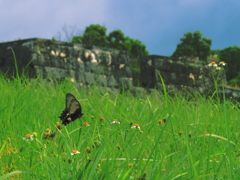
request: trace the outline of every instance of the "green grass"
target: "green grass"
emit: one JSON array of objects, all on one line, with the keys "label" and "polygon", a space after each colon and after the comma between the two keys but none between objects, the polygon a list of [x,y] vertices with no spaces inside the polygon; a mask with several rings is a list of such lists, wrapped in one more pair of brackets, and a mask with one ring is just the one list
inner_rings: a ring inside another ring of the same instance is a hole
[{"label": "green grass", "polygon": [[[240,179],[240,172],[239,111],[232,102],[227,100],[223,102],[209,98],[200,98],[188,100],[177,96],[173,98],[167,95],[155,94],[133,97],[127,92],[122,94],[114,93],[100,93],[99,89],[95,87],[87,91],[79,88],[68,80],[61,83],[51,83],[40,79],[32,80],[25,78],[8,79],[1,76],[0,81],[0,95],[1,99],[0,108],[1,119],[0,154],[0,179],[10,178],[15,179],[146,179],[225,179]],[[61,131],[56,129],[56,122],[60,121],[59,116],[65,105],[65,93],[71,93],[79,100],[84,114],[82,118],[75,121],[64,127]],[[53,132],[58,131],[53,139],[43,139],[43,135],[48,127]],[[23,139],[26,134],[32,134],[37,133],[33,141],[27,141]],[[135,124],[139,124],[142,130],[130,128]],[[71,155],[71,150],[78,150],[81,154]],[[109,124],[116,118],[121,124]],[[159,123],[158,120],[166,118],[166,122]],[[83,122],[88,122],[91,126],[85,127]],[[101,116],[105,120],[100,120]]]}]

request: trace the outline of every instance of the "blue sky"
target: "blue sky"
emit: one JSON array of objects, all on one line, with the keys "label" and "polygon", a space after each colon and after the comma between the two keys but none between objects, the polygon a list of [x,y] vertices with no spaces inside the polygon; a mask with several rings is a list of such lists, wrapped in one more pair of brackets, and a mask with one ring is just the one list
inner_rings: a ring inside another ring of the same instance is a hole
[{"label": "blue sky", "polygon": [[212,39],[212,44],[211,49],[222,49],[231,46],[236,45],[240,46],[240,0],[0,0],[0,42],[12,41],[19,38],[23,39],[36,37],[50,39],[54,36],[58,36],[61,31],[61,39],[65,40],[65,34],[62,30],[65,24],[71,33],[71,27],[75,27],[75,35],[81,35],[86,27],[92,24],[97,24],[104,25],[107,29],[108,33],[114,30],[118,29],[122,30],[125,35],[141,41],[147,46],[147,50],[152,54],[164,55],[168,56],[172,54],[184,33],[200,30],[204,37]]}]

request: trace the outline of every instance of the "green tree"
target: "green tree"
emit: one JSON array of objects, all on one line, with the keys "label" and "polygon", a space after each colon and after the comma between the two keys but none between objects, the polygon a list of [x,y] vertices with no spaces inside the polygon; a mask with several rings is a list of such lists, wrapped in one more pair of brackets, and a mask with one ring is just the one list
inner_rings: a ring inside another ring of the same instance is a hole
[{"label": "green tree", "polygon": [[52,40],[53,41],[57,41],[55,37],[52,37],[51,41]]},{"label": "green tree", "polygon": [[111,48],[113,48],[121,50],[125,50],[129,52],[130,52],[130,54],[136,58],[138,58],[141,56],[147,55],[149,54],[147,50],[146,51],[146,46],[139,40],[136,39],[136,40],[129,37],[125,37],[123,32],[120,30],[115,30],[111,32],[110,32],[108,36],[107,35],[108,46]]},{"label": "green tree", "polygon": [[229,85],[233,87],[237,87],[235,86],[240,87],[240,73],[238,73],[238,75],[229,81],[228,84]]},{"label": "green tree", "polygon": [[210,54],[210,51],[212,40],[204,37],[202,37],[202,35],[200,31],[196,31],[193,33],[189,32],[185,33],[183,38],[180,39],[181,43],[178,44],[176,49],[172,56],[175,57],[180,57],[184,56],[193,57],[199,57],[199,59],[204,60],[206,60],[208,55]]},{"label": "green tree", "polygon": [[137,59],[138,58],[142,56],[150,54],[149,53],[146,49],[146,47],[141,41],[136,39],[137,40],[132,40],[131,45],[131,51],[130,49],[131,54],[135,55]]},{"label": "green tree", "polygon": [[98,25],[91,25],[87,27],[86,28],[82,36],[76,36],[72,37],[72,42],[75,43],[81,43],[92,46],[93,45],[97,45],[95,46],[114,48],[120,50],[124,50],[129,52],[131,60],[129,66],[132,71],[133,78],[134,80],[133,84],[135,85],[139,85],[140,84],[139,80],[140,76],[140,66],[139,57],[150,54],[149,53],[146,49],[146,46],[139,40],[130,38],[130,37],[125,36],[123,32],[120,30],[115,30],[109,33],[109,35],[106,35],[106,28],[102,26]]},{"label": "green tree", "polygon": [[73,36],[71,42],[74,43],[82,43],[83,36]]},{"label": "green tree", "polygon": [[211,50],[210,53],[210,55],[219,55],[219,54],[221,50],[219,49],[214,49],[216,50]]},{"label": "green tree", "polygon": [[221,50],[219,49],[214,49],[216,50],[211,50],[209,56],[207,58],[207,62],[212,62],[212,61],[216,62],[220,62],[220,60],[219,55]]},{"label": "green tree", "polygon": [[140,66],[139,57],[142,56],[147,55],[150,53],[146,50],[146,46],[139,40],[136,40],[129,37],[125,37],[123,32],[120,30],[115,30],[111,32],[110,32],[107,38],[108,44],[110,48],[113,48],[121,50],[125,50],[129,52],[131,59],[129,66],[132,72],[133,80],[133,84],[136,86],[140,85]]},{"label": "green tree", "polygon": [[93,45],[102,47],[106,47],[113,48],[121,50],[125,50],[129,52],[131,56],[135,58],[139,58],[141,56],[147,55],[150,53],[146,50],[146,46],[139,40],[130,38],[131,37],[126,37],[122,31],[120,30],[115,30],[111,32],[107,36],[106,33],[107,29],[103,26],[96,24],[98,25],[91,25],[87,27],[86,28],[82,36],[73,36],[71,42],[76,43],[81,43],[92,46]]},{"label": "green tree", "polygon": [[124,46],[130,53],[131,60],[129,65],[132,72],[133,80],[133,85],[136,86],[141,86],[140,77],[140,62],[139,57],[146,55],[150,54],[149,53],[146,49],[146,47],[141,41],[133,39],[129,37],[126,37],[124,43],[125,46]]},{"label": "green tree", "polygon": [[125,46],[125,38],[124,33],[120,30],[115,30],[111,32],[110,32],[108,36],[107,37],[108,46],[112,48],[124,50],[127,50]]},{"label": "green tree", "polygon": [[95,25],[91,25],[87,27],[86,28],[82,36],[73,36],[72,38],[72,42],[77,43],[81,43],[92,46],[93,45],[103,47],[107,47],[107,43],[106,38],[107,37],[106,32],[107,28],[98,24]]},{"label": "green tree", "polygon": [[227,80],[229,81],[232,80],[232,82],[236,82],[236,80],[235,81],[231,79],[236,79],[240,80],[239,77],[240,59],[240,47],[236,46],[227,47],[220,51],[219,56],[219,57],[221,61],[225,61],[227,64],[226,68],[225,66]]}]

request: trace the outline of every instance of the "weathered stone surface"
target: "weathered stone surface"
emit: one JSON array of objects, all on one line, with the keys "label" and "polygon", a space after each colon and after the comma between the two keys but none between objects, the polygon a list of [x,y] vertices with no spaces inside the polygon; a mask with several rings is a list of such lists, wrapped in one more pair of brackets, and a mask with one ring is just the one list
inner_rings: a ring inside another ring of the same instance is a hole
[{"label": "weathered stone surface", "polygon": [[85,81],[87,85],[90,85],[88,84],[93,85],[95,81],[94,80],[94,74],[90,72],[86,72],[84,73],[85,79]]},{"label": "weathered stone surface", "polygon": [[131,89],[130,90],[131,94],[133,94],[135,96],[140,97],[144,97],[145,99],[145,95],[149,94],[148,93],[146,89],[147,88],[139,87],[135,87]]},{"label": "weathered stone surface", "polygon": [[140,78],[143,88],[139,88],[133,87],[132,80],[132,73],[129,66],[130,60],[127,52],[118,50],[93,46],[89,47],[85,45],[79,44],[48,40],[44,39],[35,38],[3,43],[0,43],[0,71],[12,75],[16,74],[14,55],[15,55],[19,72],[23,72],[31,78],[39,77],[46,78],[50,78],[62,80],[69,76],[71,81],[76,82],[80,87],[91,88],[95,84],[101,87],[107,87],[113,91],[119,91],[116,89],[129,89],[134,94],[143,93],[147,93],[146,89],[155,89],[163,91],[163,85],[160,76],[163,78],[166,89],[174,93],[179,92],[183,94],[187,94],[187,92],[198,92],[202,94],[209,91],[214,85],[213,78],[217,78],[218,84],[226,84],[226,79],[224,70],[220,72],[205,66],[200,62],[175,59],[164,56],[153,55],[141,57],[141,68]]},{"label": "weathered stone surface", "polygon": [[224,87],[220,87],[219,90],[220,93],[225,93],[227,98],[233,98],[238,99],[239,102],[240,99],[240,89],[237,89],[225,87],[223,88]]},{"label": "weathered stone surface", "polygon": [[[61,69],[53,67],[44,67],[43,72],[44,78],[51,78],[58,79],[62,79],[62,78],[64,74],[66,78],[67,76],[67,74],[65,70],[63,69]],[[75,77],[74,75],[73,77]],[[72,74],[73,76],[73,73]]]},{"label": "weathered stone surface", "polygon": [[84,71],[77,71],[76,74],[76,82],[78,82],[82,84],[86,84],[84,73]]},{"label": "weathered stone surface", "polygon": [[120,87],[117,82],[113,75],[111,76],[107,76],[107,86],[113,88],[119,88]]},{"label": "weathered stone surface", "polygon": [[119,77],[120,84],[121,86],[119,87],[123,87],[125,89],[131,89],[133,87],[132,78],[128,78],[122,77],[120,79]]},{"label": "weathered stone surface", "polygon": [[107,80],[105,75],[99,75],[96,79],[96,81],[97,85],[105,87],[107,87]]},{"label": "weathered stone surface", "polygon": [[195,91],[203,94],[208,91],[214,87],[214,77],[218,82],[218,84],[226,84],[226,79],[224,69],[217,71],[216,69],[208,67],[200,62],[196,61],[192,61],[180,60],[177,59],[173,60],[170,58],[154,55],[146,56],[141,58],[141,72],[140,76],[143,87],[148,88],[156,88],[160,90],[164,90],[160,76],[162,78],[166,87],[167,91],[177,92],[182,91],[193,93]]},{"label": "weathered stone surface", "polygon": [[72,80],[83,85],[92,85],[96,82],[99,86],[105,86],[113,88],[119,88],[124,83],[127,87],[131,87],[131,81],[123,80],[120,81],[119,78],[132,78],[132,74],[130,69],[127,65],[129,64],[129,57],[127,52],[113,49],[101,48],[94,46],[87,48],[81,44],[76,44],[64,42],[47,40],[45,39],[34,38],[32,39],[28,39],[4,43],[0,43],[0,70],[4,73],[15,74],[14,56],[11,47],[16,55],[16,59],[19,69],[25,69],[25,73],[31,78],[39,77],[46,78],[64,79],[69,76]]}]

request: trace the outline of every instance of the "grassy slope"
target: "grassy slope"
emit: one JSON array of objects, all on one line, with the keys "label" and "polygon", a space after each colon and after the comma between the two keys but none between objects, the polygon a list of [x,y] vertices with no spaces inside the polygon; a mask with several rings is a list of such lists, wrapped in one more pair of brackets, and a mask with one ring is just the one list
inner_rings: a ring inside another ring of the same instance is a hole
[{"label": "grassy slope", "polygon": [[[1,175],[16,171],[23,171],[27,173],[15,175],[14,178],[31,179],[75,179],[79,178],[90,179],[128,179],[132,178],[161,179],[240,179],[239,134],[239,112],[229,100],[223,104],[202,98],[188,101],[180,97],[171,98],[156,94],[145,96],[133,97],[127,93],[123,94],[107,94],[101,95],[97,89],[93,88],[87,92],[79,89],[69,81],[56,85],[39,80],[15,79],[11,81],[0,77],[0,96],[1,94],[0,112],[1,116],[0,157],[0,171]],[[64,127],[62,131],[57,131],[55,125],[61,112],[64,108],[65,102],[65,95],[68,92],[72,93],[81,103],[84,115],[82,118]],[[47,128],[57,132],[55,139],[42,139]],[[34,132],[38,133],[32,142],[24,140],[25,135]],[[69,155],[73,149],[82,152],[73,156]],[[113,119],[118,119],[122,124],[110,124]],[[139,124],[141,129],[132,129],[133,124]],[[166,118],[166,123],[159,124],[158,120]],[[82,122],[87,122],[91,125],[86,128]],[[100,122],[100,117],[105,118]]]}]

